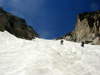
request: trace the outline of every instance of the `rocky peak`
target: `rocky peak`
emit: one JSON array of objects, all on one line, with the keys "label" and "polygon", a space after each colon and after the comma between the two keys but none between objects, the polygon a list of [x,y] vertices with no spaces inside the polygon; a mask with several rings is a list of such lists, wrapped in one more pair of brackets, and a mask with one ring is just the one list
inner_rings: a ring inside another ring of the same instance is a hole
[{"label": "rocky peak", "polygon": [[4,11],[2,7],[0,7],[0,12],[3,12]]},{"label": "rocky peak", "polygon": [[89,12],[91,13],[85,12],[83,13],[78,15],[77,18],[77,20],[75,28],[72,32],[71,31],[69,35],[69,33],[63,36],[58,38],[59,39],[65,39],[70,41],[74,41],[78,42],[83,41],[86,43],[96,44],[100,44],[100,11],[96,11],[94,12]]},{"label": "rocky peak", "polygon": [[18,17],[6,12],[1,8],[3,7],[0,7],[0,31],[5,31],[5,30],[16,36],[16,37],[30,40],[36,38],[34,37],[39,37],[39,34],[35,32],[35,31],[32,27],[27,25],[24,19]]}]

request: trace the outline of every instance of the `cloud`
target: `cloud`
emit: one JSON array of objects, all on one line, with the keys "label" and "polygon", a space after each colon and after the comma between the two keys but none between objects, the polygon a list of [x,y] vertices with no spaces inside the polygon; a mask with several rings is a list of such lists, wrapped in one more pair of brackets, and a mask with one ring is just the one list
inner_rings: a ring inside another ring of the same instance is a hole
[{"label": "cloud", "polygon": [[47,39],[49,36],[49,38],[52,37],[53,33],[52,35],[51,31],[47,31],[47,30],[40,29],[39,32],[40,35],[41,33],[41,37]]},{"label": "cloud", "polygon": [[31,10],[32,13],[34,11],[35,12],[39,10],[39,8],[40,10],[43,5],[44,5],[45,1],[46,0],[3,0],[5,1],[0,0],[0,2],[4,2],[4,4],[7,8],[8,7],[13,10],[13,9],[19,11],[17,10],[24,12],[22,11],[26,12],[27,10],[27,12]]},{"label": "cloud", "polygon": [[0,0],[0,6],[4,5],[3,4],[3,0]]},{"label": "cloud", "polygon": [[[6,8],[7,12],[13,13],[12,14],[22,18],[26,20],[24,21],[26,21],[28,25],[32,26],[36,31],[36,32],[40,34],[41,37],[46,38],[53,36],[52,35],[51,30],[44,28],[48,25],[50,25],[51,21],[49,22],[50,21],[46,19],[54,19],[52,15],[50,16],[51,13],[47,10],[46,11],[44,6],[46,2],[46,0],[4,0],[4,2],[3,6]],[[49,16],[50,17],[47,17],[47,13]],[[49,29],[49,26],[48,27]]]},{"label": "cloud", "polygon": [[92,3],[91,5],[91,9],[94,11],[98,10],[99,9],[99,5],[96,3]]},{"label": "cloud", "polygon": [[35,19],[36,16],[41,14],[41,11],[46,0],[4,0],[4,4],[3,5],[8,11],[9,12],[15,15],[23,18],[23,17],[26,18],[27,21],[27,17],[31,19],[33,19],[33,16]]},{"label": "cloud", "polygon": [[18,15],[16,16],[20,17],[24,19],[25,17],[26,16],[22,13],[15,10],[13,10],[10,12],[14,14],[12,15]]},{"label": "cloud", "polygon": [[5,9],[6,7],[8,11],[9,8],[9,11],[8,12],[12,13],[12,14],[22,18],[26,20],[27,24],[32,26],[32,28],[33,26],[35,30],[39,33],[40,31],[40,36],[47,37],[49,33],[48,31],[44,31],[41,27],[41,25],[38,25],[42,23],[36,24],[34,23],[37,23],[33,21],[36,20],[34,21],[39,20],[37,22],[42,22],[40,20],[42,20],[37,18],[40,18],[41,14],[43,17],[44,13],[43,9],[44,7],[43,8],[44,5],[46,0],[5,0],[4,3],[3,7],[4,5]]},{"label": "cloud", "polygon": [[12,0],[13,2],[17,2],[19,0]]}]

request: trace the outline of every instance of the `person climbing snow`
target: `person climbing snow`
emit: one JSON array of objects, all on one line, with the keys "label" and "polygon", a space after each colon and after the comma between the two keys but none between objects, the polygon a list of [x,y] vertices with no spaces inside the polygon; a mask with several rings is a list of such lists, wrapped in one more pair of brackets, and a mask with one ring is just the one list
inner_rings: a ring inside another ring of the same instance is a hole
[{"label": "person climbing snow", "polygon": [[63,45],[63,40],[61,40],[60,44]]},{"label": "person climbing snow", "polygon": [[81,45],[83,48],[84,46],[84,42],[82,40]]}]

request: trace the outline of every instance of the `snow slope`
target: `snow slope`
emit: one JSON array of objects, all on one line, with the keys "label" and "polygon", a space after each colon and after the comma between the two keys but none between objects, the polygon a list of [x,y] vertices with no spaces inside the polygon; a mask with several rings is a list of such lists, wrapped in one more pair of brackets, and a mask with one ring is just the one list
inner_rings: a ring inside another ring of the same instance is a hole
[{"label": "snow slope", "polygon": [[26,40],[17,38],[9,33],[5,31],[6,32],[0,32],[0,75],[100,75],[100,45],[85,45],[85,47],[84,48],[80,46],[80,43],[75,43],[67,41],[64,41],[64,45],[60,45],[60,40],[56,41],[57,40],[49,40],[41,39],[37,38],[31,41]]}]

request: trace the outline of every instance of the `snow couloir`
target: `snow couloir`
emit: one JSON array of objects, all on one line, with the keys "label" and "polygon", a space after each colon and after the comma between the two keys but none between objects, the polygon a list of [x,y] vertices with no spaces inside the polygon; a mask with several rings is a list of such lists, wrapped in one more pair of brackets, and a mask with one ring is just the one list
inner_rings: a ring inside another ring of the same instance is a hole
[{"label": "snow couloir", "polygon": [[21,39],[17,38],[6,31],[4,32],[0,32],[0,75],[100,75],[100,45],[91,45],[85,44],[85,47],[81,47],[80,44],[81,43],[77,43],[66,41],[64,41],[63,45],[60,44],[60,40],[49,40],[41,39],[37,38],[31,41],[23,39]]}]

